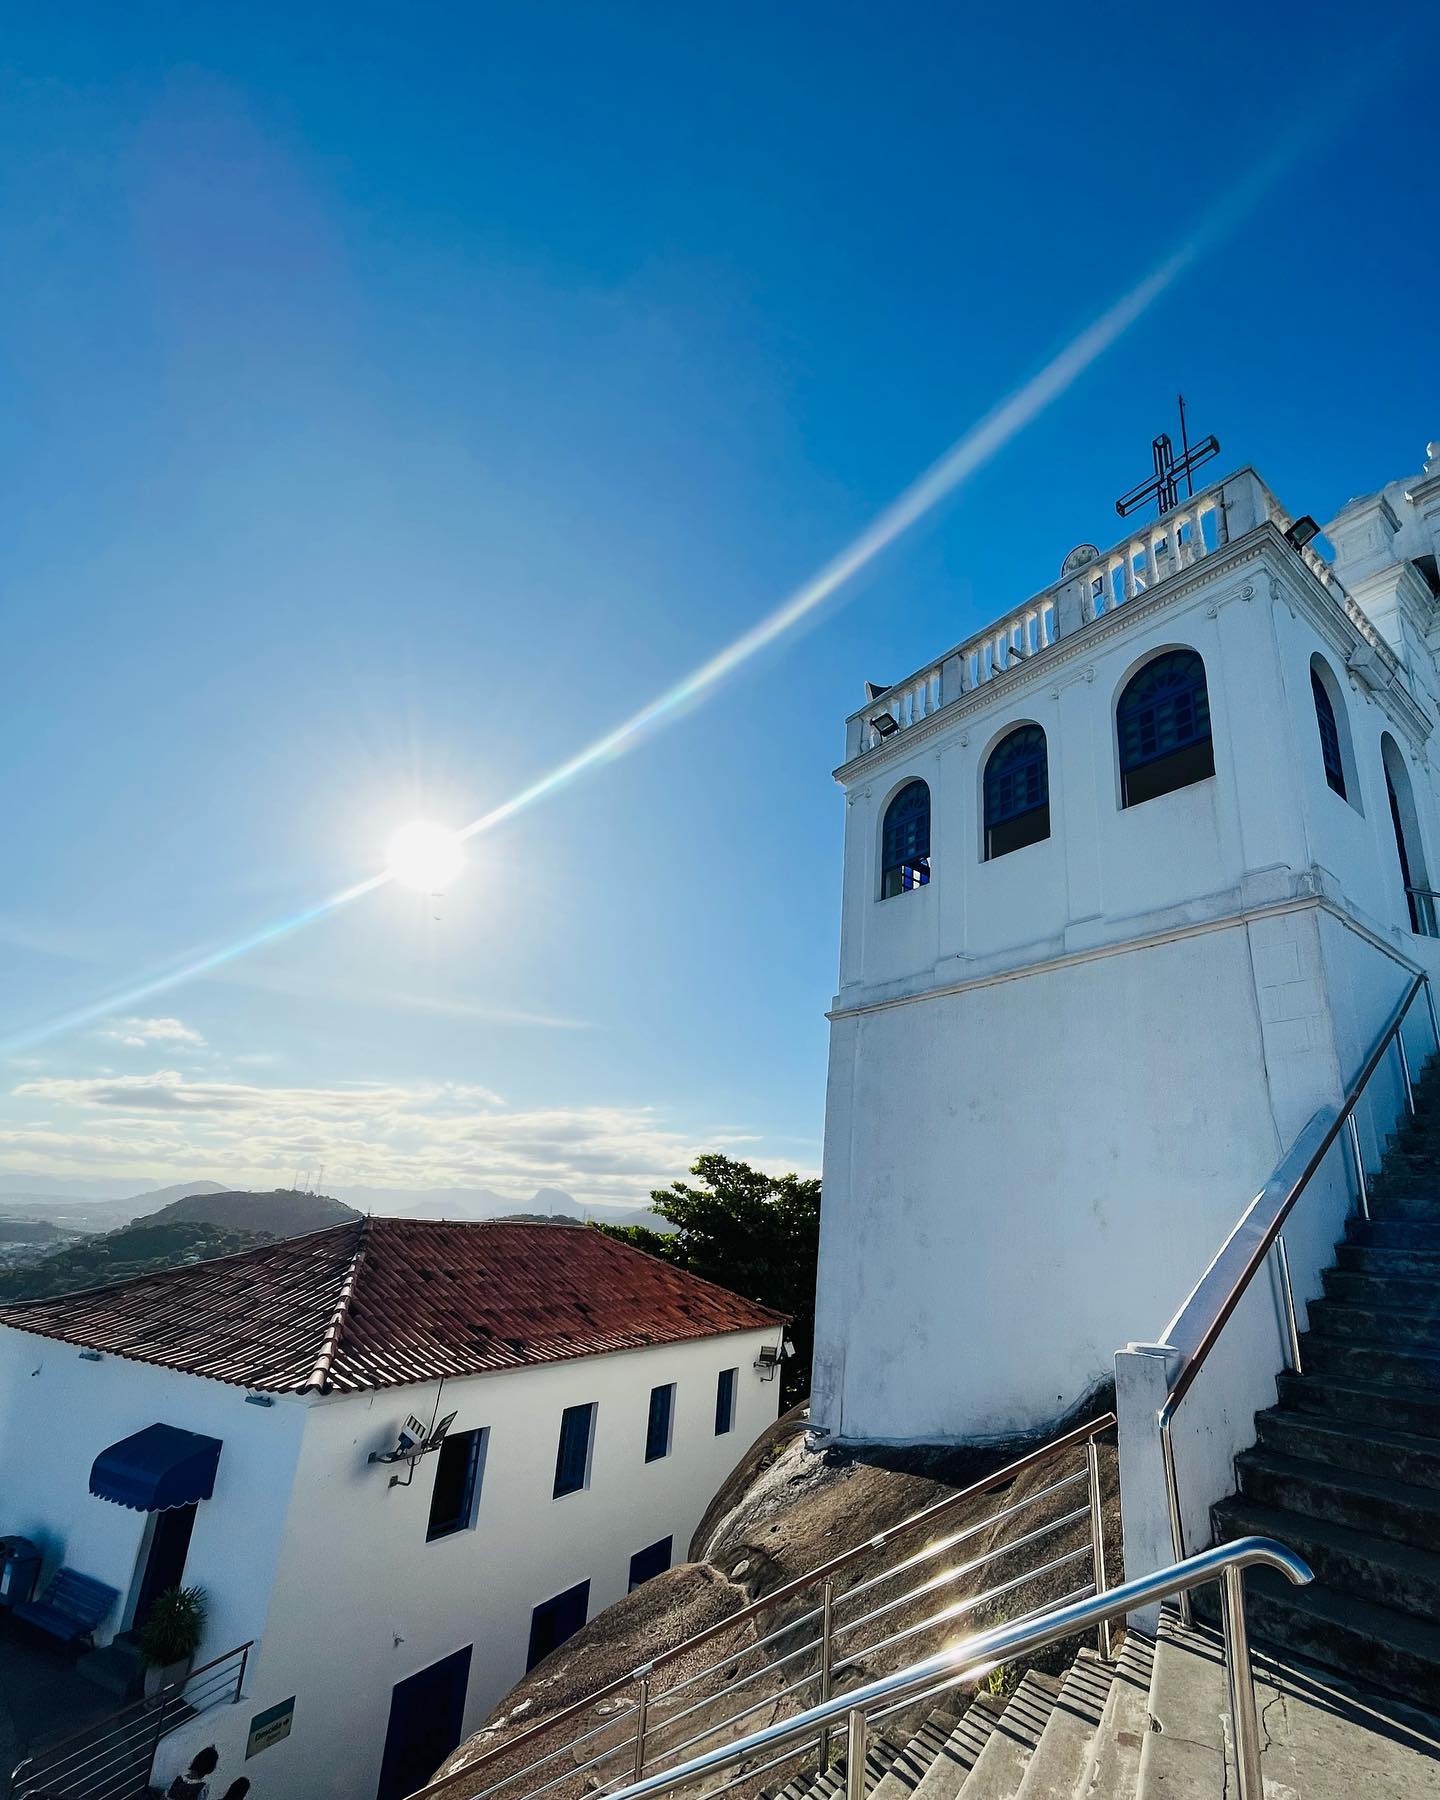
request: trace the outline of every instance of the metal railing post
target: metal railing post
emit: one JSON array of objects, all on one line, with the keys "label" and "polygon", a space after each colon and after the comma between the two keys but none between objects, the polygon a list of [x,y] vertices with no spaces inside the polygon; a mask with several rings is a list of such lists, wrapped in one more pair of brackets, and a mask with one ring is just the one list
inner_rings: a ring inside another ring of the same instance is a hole
[{"label": "metal railing post", "polygon": [[[1162,1412],[1159,1421],[1163,1467],[1166,1484],[1172,1542],[1176,1563],[1183,1562],[1185,1557],[1183,1522],[1171,1431],[1171,1421],[1166,1412]],[[1188,1589],[1178,1595],[1178,1608],[1182,1622],[1188,1627],[1193,1620]]]},{"label": "metal railing post", "polygon": [[1424,981],[1424,990],[1437,1053],[1440,1053],[1440,1013],[1438,1013],[1432,985],[1427,976]]},{"label": "metal railing post", "polygon": [[[832,1696],[832,1666],[834,1587],[833,1578],[826,1578],[822,1587],[822,1621],[819,1684],[821,1702],[828,1702]],[[819,1768],[822,1775],[828,1772],[830,1765],[830,1732],[828,1724],[822,1728],[819,1750]]]},{"label": "metal railing post", "polygon": [[867,1720],[864,1712],[856,1707],[847,1714],[847,1745],[846,1800],[864,1800],[866,1788]]},{"label": "metal railing post", "polygon": [[1259,1725],[1245,1611],[1243,1569],[1232,1564],[1225,1568],[1222,1579],[1222,1615],[1230,1711],[1237,1766],[1239,1800],[1263,1800]]},{"label": "metal railing post", "polygon": [[652,1665],[646,1665],[636,1671],[638,1688],[634,1752],[632,1766],[632,1781],[639,1781],[643,1775],[645,1758]]},{"label": "metal railing post", "polygon": [[1370,1218],[1367,1186],[1358,1127],[1353,1106],[1347,1117],[1348,1132],[1357,1183],[1359,1206],[1362,1218],[1368,1222]]},{"label": "metal railing post", "polygon": [[[1087,1473],[1094,1591],[1098,1596],[1108,1589],[1106,1570],[1098,1445],[1093,1436],[1086,1444]],[[1101,1619],[1098,1629],[1098,1646],[1101,1657],[1108,1662],[1112,1660],[1111,1626],[1109,1619]]]},{"label": "metal railing post", "polygon": [[1416,1110],[1414,1092],[1406,1047],[1404,1043],[1402,1022],[1396,1033],[1396,1041],[1402,1076],[1406,1105],[1409,1113],[1412,1117]]},{"label": "metal railing post", "polygon": [[1298,1327],[1291,1275],[1284,1235],[1280,1233],[1276,1240],[1291,1360],[1292,1371],[1297,1374],[1303,1373]]}]

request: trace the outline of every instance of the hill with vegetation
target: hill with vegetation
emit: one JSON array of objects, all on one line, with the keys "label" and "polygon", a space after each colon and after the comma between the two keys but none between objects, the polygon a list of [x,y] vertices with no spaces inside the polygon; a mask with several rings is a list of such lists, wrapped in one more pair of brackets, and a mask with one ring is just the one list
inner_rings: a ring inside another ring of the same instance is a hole
[{"label": "hill with vegetation", "polygon": [[287,1238],[358,1220],[362,1215],[353,1208],[327,1195],[279,1189],[268,1192],[233,1190],[200,1193],[180,1198],[146,1216],[146,1224],[166,1225],[184,1220],[214,1228],[275,1238]]},{"label": "hill with vegetation", "polygon": [[211,1223],[176,1219],[162,1224],[146,1220],[109,1233],[89,1237],[25,1266],[0,1271],[0,1302],[39,1298],[104,1285],[172,1267],[248,1250],[268,1240],[268,1234],[233,1230]]}]

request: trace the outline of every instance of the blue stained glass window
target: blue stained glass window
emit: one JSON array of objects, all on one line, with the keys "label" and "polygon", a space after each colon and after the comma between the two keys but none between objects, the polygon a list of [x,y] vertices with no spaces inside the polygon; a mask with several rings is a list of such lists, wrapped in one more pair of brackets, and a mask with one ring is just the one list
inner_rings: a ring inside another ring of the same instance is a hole
[{"label": "blue stained glass window", "polygon": [[1126,685],[1116,709],[1124,806],[1131,806],[1214,775],[1208,691],[1203,662],[1194,650],[1176,650],[1162,654],[1143,666]]},{"label": "blue stained glass window", "polygon": [[1332,702],[1324,682],[1312,663],[1311,681],[1322,753],[1323,766],[1327,782],[1333,791],[1343,799],[1347,796],[1339,732]]},{"label": "blue stained glass window", "polygon": [[930,793],[925,781],[915,780],[907,784],[895,795],[886,811],[882,833],[882,867],[881,898],[888,897],[928,884],[930,876]]},{"label": "blue stained glass window", "polygon": [[985,858],[992,859],[1050,836],[1047,745],[1043,728],[1032,724],[1016,727],[997,744],[986,763],[984,782]]}]

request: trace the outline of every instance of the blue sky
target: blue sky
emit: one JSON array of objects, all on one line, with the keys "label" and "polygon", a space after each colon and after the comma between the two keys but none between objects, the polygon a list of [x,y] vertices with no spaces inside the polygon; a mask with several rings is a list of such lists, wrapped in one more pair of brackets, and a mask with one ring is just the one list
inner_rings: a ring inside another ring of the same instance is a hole
[{"label": "blue sky", "polygon": [[[1255,462],[1291,507],[1325,516],[1350,495],[1417,468],[1440,426],[1433,92],[1440,24],[1433,7],[1390,8],[1384,41],[1338,6],[1277,4],[1240,16],[1123,6],[1096,8],[558,6],[37,9],[9,21],[0,62],[0,370],[5,392],[7,878],[0,902],[0,1173],[265,1181],[325,1162],[328,1185],[558,1184],[593,1200],[639,1199],[705,1146],[815,1170],[836,949],[842,722],[868,678],[895,679],[1050,580],[1076,540],[1111,541],[1114,495],[1141,477],[1179,386],[1230,464]],[[1114,347],[862,579],[673,723],[482,838],[441,906],[390,888],[201,978],[60,1031],[54,1022],[295,912],[379,867],[389,832],[415,814],[471,819],[614,725],[765,615],[988,410],[1159,261],[1287,142],[1293,158]]]}]

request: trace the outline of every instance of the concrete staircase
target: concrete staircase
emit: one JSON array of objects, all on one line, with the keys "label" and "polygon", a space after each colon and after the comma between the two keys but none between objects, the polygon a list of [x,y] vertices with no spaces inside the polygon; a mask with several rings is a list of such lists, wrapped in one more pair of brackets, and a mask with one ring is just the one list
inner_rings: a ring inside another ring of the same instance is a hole
[{"label": "concrete staircase", "polygon": [[1311,1304],[1302,1350],[1303,1373],[1279,1377],[1279,1405],[1257,1417],[1258,1444],[1237,1459],[1238,1493],[1213,1509],[1218,1540],[1255,1532],[1275,1537],[1302,1555],[1317,1573],[1314,1585],[1298,1590],[1266,1570],[1250,1576],[1252,1631],[1289,1652],[1342,1673],[1365,1686],[1440,1713],[1440,1076],[1430,1074],[1417,1092],[1417,1112],[1395,1140],[1370,1199],[1371,1221],[1353,1220],[1324,1279],[1325,1297]]},{"label": "concrete staircase", "polygon": [[[1185,1629],[1167,1610],[1157,1642],[1129,1633],[1112,1666],[1084,1649],[1061,1680],[1029,1672],[1006,1702],[979,1694],[960,1714],[938,1709],[907,1742],[876,1737],[867,1756],[866,1792],[870,1800],[1224,1800],[1238,1791],[1230,1737],[1225,1671],[1218,1637],[1203,1627]],[[1267,1798],[1294,1800],[1440,1800],[1440,1727],[1402,1709],[1382,1709],[1297,1664],[1258,1652],[1255,1661]],[[799,1777],[768,1800],[844,1800],[844,1760],[823,1776]]]}]

